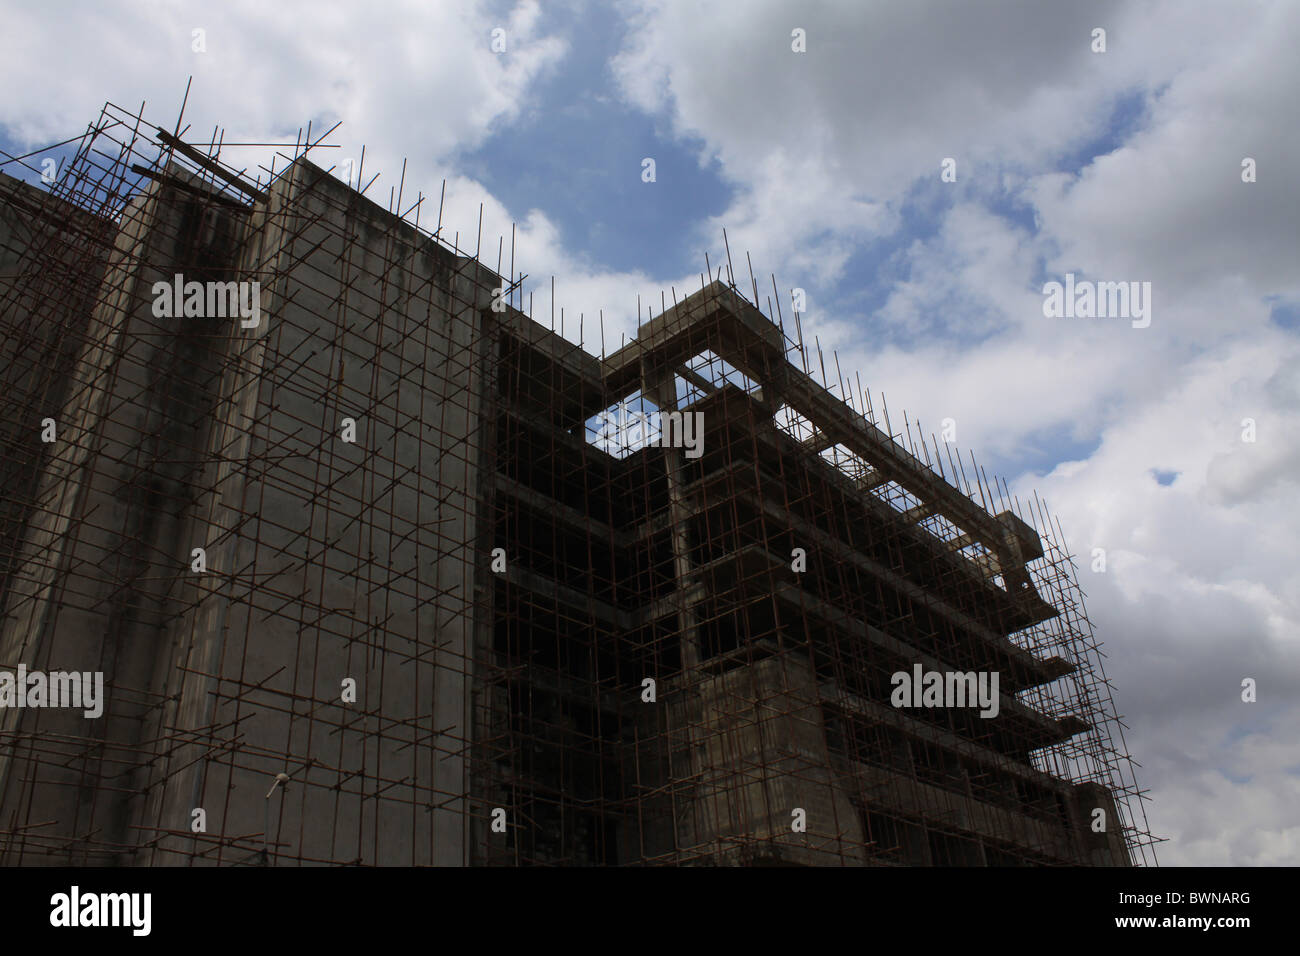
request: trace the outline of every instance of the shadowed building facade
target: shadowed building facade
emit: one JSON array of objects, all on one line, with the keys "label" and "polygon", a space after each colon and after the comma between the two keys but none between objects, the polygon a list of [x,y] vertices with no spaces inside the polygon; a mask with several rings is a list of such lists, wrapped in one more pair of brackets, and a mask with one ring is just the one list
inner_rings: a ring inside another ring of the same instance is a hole
[{"label": "shadowed building facade", "polygon": [[[598,358],[525,315],[521,281],[355,191],[305,154],[255,183],[164,132],[140,143],[137,118],[108,107],[54,189],[0,182],[0,238],[6,369],[0,670],[102,672],[107,690],[102,718],[64,707],[0,707],[0,860],[9,864],[496,864],[1125,865],[1147,861],[1151,841],[1069,558],[1041,502],[1021,507],[939,447],[896,433],[872,409],[809,375],[801,342],[735,283],[717,278],[650,318],[624,346]],[[894,674],[928,671],[997,675],[996,717],[969,706],[894,707]],[[597,440],[598,423],[625,405],[694,416],[700,443]],[[257,323],[197,303],[193,315],[159,315],[159,289],[179,282],[257,284]]]}]

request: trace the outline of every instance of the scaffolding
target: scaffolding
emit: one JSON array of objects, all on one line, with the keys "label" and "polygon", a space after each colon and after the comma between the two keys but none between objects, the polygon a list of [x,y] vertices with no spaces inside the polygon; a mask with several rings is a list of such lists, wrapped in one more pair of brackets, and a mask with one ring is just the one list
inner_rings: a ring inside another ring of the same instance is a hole
[{"label": "scaffolding", "polygon": [[[203,147],[110,103],[48,190],[0,179],[3,472],[0,488],[0,666],[104,672],[109,689],[102,719],[62,710],[0,710],[0,859],[7,863],[597,865],[763,864],[1154,865],[1155,844],[1070,552],[1044,501],[1022,503],[975,462],[906,417],[896,432],[887,407],[805,344],[798,312],[787,326],[774,276],[770,295],[707,260],[696,292],[667,291],[630,342],[592,354],[581,315],[577,345],[537,320],[504,235],[489,269],[480,230],[472,241],[419,223],[426,196],[404,197],[405,171],[384,209],[315,160],[328,146],[308,128],[253,173],[227,165],[219,129]],[[999,675],[999,712],[891,706],[892,678],[913,668]],[[171,282],[258,284],[261,315],[158,315],[159,289]],[[634,408],[662,429],[608,429]],[[0,155],[0,170],[29,163]]]}]

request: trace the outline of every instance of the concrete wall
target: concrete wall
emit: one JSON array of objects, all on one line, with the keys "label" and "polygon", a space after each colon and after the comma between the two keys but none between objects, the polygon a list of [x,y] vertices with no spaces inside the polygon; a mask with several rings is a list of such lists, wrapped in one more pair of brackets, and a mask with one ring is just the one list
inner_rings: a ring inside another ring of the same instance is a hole
[{"label": "concrete wall", "polygon": [[[189,578],[182,603],[193,607],[166,629],[173,651],[160,663],[159,684],[177,699],[162,721],[192,735],[193,742],[172,749],[159,770],[167,785],[152,791],[143,822],[163,833],[189,830],[194,808],[206,810],[207,835],[164,837],[151,857],[161,863],[209,845],[207,838],[260,834],[269,816],[272,862],[354,861],[369,864],[462,865],[466,855],[465,757],[474,583],[481,310],[491,298],[480,268],[427,241],[313,166],[301,164],[256,216],[237,274],[262,280],[263,324],[238,334],[224,378],[197,506],[177,550],[207,549],[208,573]],[[228,848],[205,859],[229,864],[249,855]],[[356,680],[357,702],[342,701],[343,680]],[[356,443],[342,440],[343,418],[356,421]],[[239,845],[245,850],[262,846],[256,837]],[[289,785],[270,791],[282,771]]]},{"label": "concrete wall", "polygon": [[109,235],[109,226],[45,191],[0,173],[0,490],[0,606],[2,610],[11,569],[18,556],[48,448],[40,439],[42,419],[57,416],[68,391],[69,372],[82,345],[84,333],[103,272],[103,260],[84,255],[90,239]]},{"label": "concrete wall", "polygon": [[[675,722],[680,732],[694,726],[696,783],[681,837],[684,846],[713,843],[715,862],[725,864],[767,861],[803,865],[862,864],[862,828],[858,813],[833,778],[814,678],[806,665],[787,656],[767,659],[714,676],[702,676],[696,684],[673,693]],[[793,830],[795,809],[805,811],[806,832]]]},{"label": "concrete wall", "polygon": [[[105,672],[109,701],[99,721],[68,710],[0,710],[0,729],[23,739],[0,757],[0,831],[38,821],[37,840],[0,842],[2,862],[124,863],[259,862],[268,822],[271,862],[464,863],[467,851],[466,758],[473,617],[482,318],[494,280],[486,270],[428,241],[314,166],[303,163],[274,187],[270,201],[250,216],[156,183],[129,208],[58,419],[61,436],[38,482],[41,509],[26,535],[0,641],[0,664]],[[236,318],[154,319],[151,285],[176,273],[200,280],[261,282],[260,326],[244,330]],[[342,441],[342,419],[356,420],[356,443]],[[206,551],[206,572],[191,571],[193,548]],[[357,701],[342,701],[344,679],[356,681]],[[204,833],[192,829],[198,807],[206,813]],[[281,771],[291,779],[267,794]]]},{"label": "concrete wall", "polygon": [[[167,594],[178,573],[172,553],[212,404],[194,386],[211,378],[222,339],[201,323],[162,328],[152,314],[151,282],[197,256],[203,214],[196,196],[155,184],[126,210],[61,408],[55,415],[59,438],[50,448],[8,597],[0,644],[0,661],[33,669],[103,672],[108,700],[98,720],[69,709],[0,710],[0,725],[24,738],[0,755],[0,819],[6,829],[41,822],[27,834],[38,842],[21,850],[16,839],[0,846],[3,862],[107,863],[120,860],[113,846],[132,844],[137,837],[125,829],[131,767],[151,754],[141,746],[141,721],[151,706],[148,690],[158,648],[158,630],[169,613]],[[218,243],[231,250],[238,224],[228,220]],[[78,840],[92,834],[96,847]]]},{"label": "concrete wall", "polygon": [[[1122,822],[1119,817],[1116,803],[1110,790],[1095,782],[1085,782],[1074,787],[1071,808],[1074,828],[1082,844],[1082,856],[1088,865],[1105,866],[1132,866],[1132,860],[1122,834]],[[1105,828],[1098,832],[1093,831],[1094,821]],[[1100,818],[1094,815],[1099,808],[1102,812]]]}]

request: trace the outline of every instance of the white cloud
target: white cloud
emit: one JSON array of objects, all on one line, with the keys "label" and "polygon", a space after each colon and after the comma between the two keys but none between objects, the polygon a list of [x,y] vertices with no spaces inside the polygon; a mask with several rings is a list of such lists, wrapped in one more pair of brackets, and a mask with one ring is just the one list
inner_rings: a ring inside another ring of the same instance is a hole
[{"label": "white cloud", "polygon": [[[298,117],[327,116],[343,120],[350,143],[383,142],[432,159],[481,143],[493,125],[514,116],[534,79],[562,57],[566,45],[559,38],[537,35],[537,0],[518,3],[503,22],[488,17],[484,4],[428,4],[410,0],[338,5],[233,0],[218,7],[192,2],[142,2],[112,6],[76,0],[61,7],[59,28],[53,29],[46,10],[25,4],[8,8],[0,53],[10,74],[31,79],[0,88],[0,113],[12,137],[36,144],[54,141],[81,130],[103,103],[107,89],[116,103],[131,109],[148,100],[150,113],[165,118],[179,107],[188,74],[195,75],[187,115],[205,135],[204,122],[222,122],[235,140],[251,132],[296,131]],[[507,30],[507,54],[492,53],[490,33],[496,25]],[[206,53],[193,52],[193,30],[205,30]]]}]

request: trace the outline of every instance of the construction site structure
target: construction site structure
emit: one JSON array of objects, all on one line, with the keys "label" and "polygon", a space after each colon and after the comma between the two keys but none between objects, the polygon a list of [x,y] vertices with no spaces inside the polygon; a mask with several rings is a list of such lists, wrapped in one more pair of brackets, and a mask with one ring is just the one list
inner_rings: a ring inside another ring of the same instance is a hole
[{"label": "construction site structure", "polygon": [[[385,209],[331,171],[310,131],[255,177],[225,164],[219,135],[200,147],[110,103],[49,186],[0,175],[0,673],[103,674],[102,714],[52,706],[0,706],[0,862],[9,865],[651,865],[656,864],[1123,865],[1155,863],[1154,844],[1103,664],[1061,530],[1038,497],[1022,505],[973,461],[890,414],[804,346],[800,316],[784,317],[779,296],[712,264],[691,295],[667,297],[631,340],[598,356],[530,317],[516,264],[487,266],[482,248],[419,225],[424,196],[404,210],[400,187]],[[898,706],[897,675],[924,672],[997,675],[995,716],[969,706]],[[697,445],[601,430],[617,409],[652,412],[670,440],[698,422]],[[35,161],[0,155],[11,174]]]}]

